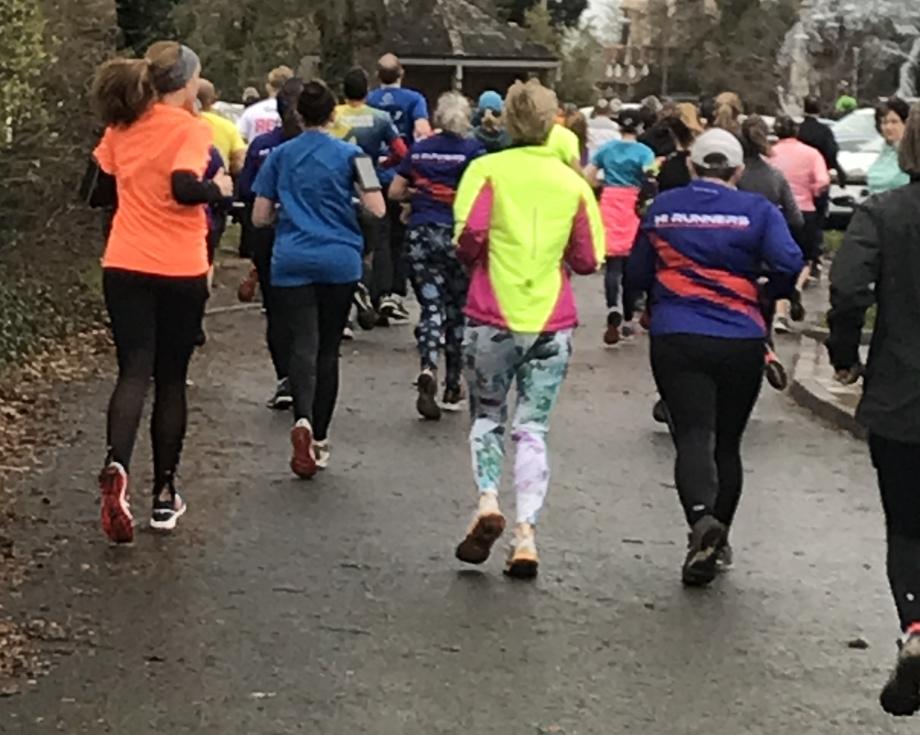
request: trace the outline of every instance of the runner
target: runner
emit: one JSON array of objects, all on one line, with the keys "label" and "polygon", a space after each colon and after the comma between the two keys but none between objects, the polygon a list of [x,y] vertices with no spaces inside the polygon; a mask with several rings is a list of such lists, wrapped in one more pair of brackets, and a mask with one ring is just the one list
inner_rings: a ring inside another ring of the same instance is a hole
[{"label": "runner", "polygon": [[[797,282],[795,298],[801,292],[810,277],[812,265],[819,261],[822,234],[820,230],[821,217],[817,208],[821,197],[825,195],[830,185],[830,175],[822,155],[815,149],[797,140],[798,126],[791,118],[781,116],[775,121],[774,132],[778,139],[772,150],[770,163],[781,172],[789,183],[804,220],[803,226],[795,232],[805,260],[806,266]],[[787,333],[791,331],[790,319],[790,303],[784,299],[776,304],[777,314],[774,327],[778,333]]]},{"label": "runner", "polygon": [[[887,571],[903,634],[897,663],[880,697],[881,706],[891,715],[908,716],[920,711],[920,495],[917,491],[920,474],[920,329],[920,263],[917,234],[920,229],[920,106],[914,105],[900,149],[900,167],[909,174],[912,184],[869,199],[856,213],[831,270],[831,298],[829,352],[839,382],[854,384],[865,371],[864,393],[856,416],[869,433],[869,446],[878,477],[887,530]],[[859,351],[866,312],[873,303],[878,308],[867,366],[863,372]]]},{"label": "runner", "polygon": [[[288,365],[290,354],[290,346],[281,320],[276,317],[278,309],[271,282],[271,267],[275,236],[274,227],[252,229],[252,258],[266,318],[266,341],[276,376],[276,389],[267,403],[268,408],[275,410],[287,410],[294,404],[288,377]],[[298,136],[303,130],[297,115],[297,104],[304,87],[303,80],[296,77],[286,81],[277,97],[277,107],[282,119],[282,126],[257,137],[249,147],[243,170],[239,178],[239,196],[251,211],[255,198],[253,186],[260,169],[271,153],[281,144]]]},{"label": "runner", "polygon": [[[387,166],[399,164],[408,153],[408,148],[387,113],[369,106],[366,102],[368,94],[368,80],[366,72],[359,67],[347,73],[343,84],[346,102],[336,108],[336,121],[332,129],[333,135],[347,142],[357,145],[377,163],[382,152],[388,156]],[[364,264],[364,276],[356,291],[355,300],[358,311],[358,323],[365,330],[373,329],[377,322],[382,297],[390,291],[393,265],[389,244],[389,221],[374,217],[362,209],[360,221],[365,241]],[[377,168],[378,178],[385,175],[378,164]]]},{"label": "runner", "polygon": [[469,103],[460,93],[450,92],[440,96],[435,115],[435,125],[441,132],[415,144],[409,157],[402,163],[388,193],[399,202],[408,199],[411,190],[411,215],[408,234],[408,260],[411,280],[421,312],[415,335],[421,360],[421,371],[417,380],[417,411],[426,420],[440,420],[442,407],[437,404],[439,354],[443,348],[445,355],[445,388],[442,406],[447,411],[459,411],[463,395],[461,380],[464,321],[463,314],[469,282],[466,273],[457,259],[453,244],[453,206],[459,181],[470,162],[486,152],[477,139],[468,137],[471,128]]},{"label": "runner", "polygon": [[517,497],[517,523],[506,570],[512,577],[534,577],[539,567],[534,530],[548,491],[549,473],[546,442],[549,420],[566,374],[577,317],[568,273],[590,274],[597,270],[604,253],[604,230],[593,193],[582,177],[562,164],[545,143],[552,128],[557,105],[555,94],[535,81],[513,84],[506,100],[506,123],[515,146],[506,151],[482,157],[471,163],[459,187],[455,208],[459,259],[471,269],[471,283],[466,310],[469,321],[465,339],[466,372],[473,421],[471,435],[474,476],[479,493],[479,508],[467,535],[455,552],[459,560],[476,565],[485,562],[506,524],[497,502],[504,456],[505,425],[508,417],[508,394],[514,382],[517,389],[512,438],[518,446],[513,480]]},{"label": "runner", "polygon": [[506,149],[511,146],[511,141],[502,121],[503,103],[502,97],[498,92],[489,90],[483,93],[479,98],[476,116],[476,126],[473,133],[476,138],[483,146],[488,154]]},{"label": "runner", "polygon": [[743,169],[743,150],[737,138],[725,130],[711,130],[699,137],[691,150],[691,161],[697,181],[659,196],[649,209],[628,266],[628,278],[639,288],[651,291],[651,360],[656,384],[670,411],[673,438],[677,450],[676,483],[690,530],[689,550],[681,574],[686,585],[707,585],[715,578],[719,553],[729,558],[728,535],[741,495],[743,474],[740,449],[743,432],[760,390],[763,374],[766,325],[759,308],[756,278],[764,262],[772,273],[771,289],[781,294],[792,289],[802,266],[802,257],[778,209],[761,196],[735,190]]},{"label": "runner", "polygon": [[661,124],[663,128],[669,131],[674,143],[674,150],[665,159],[661,166],[657,176],[659,192],[682,187],[688,185],[691,181],[689,162],[689,151],[697,135],[678,117],[670,117],[663,120]]},{"label": "runner", "polygon": [[153,378],[155,395],[151,424],[154,470],[151,527],[171,531],[187,507],[174,486],[186,427],[186,383],[188,366],[201,325],[207,293],[206,213],[202,205],[217,202],[232,193],[232,180],[222,171],[210,182],[201,181],[209,160],[212,135],[208,125],[194,115],[201,64],[193,50],[172,41],[152,44],[142,60],[116,59],[99,67],[93,89],[94,102],[107,129],[93,156],[102,170],[116,179],[118,205],[103,261],[103,287],[117,352],[119,375],[108,410],[106,464],[100,478],[102,529],[112,542],[129,544],[133,539],[133,518],[128,505],[128,483],[131,458],[148,388]]},{"label": "runner", "polygon": [[269,73],[265,87],[268,97],[247,107],[238,121],[238,129],[243,138],[250,143],[258,136],[271,131],[281,125],[281,118],[278,112],[277,103],[277,95],[285,83],[294,76],[293,72],[288,66],[279,66]]},{"label": "runner", "polygon": [[291,468],[300,478],[309,479],[329,462],[328,431],[337,398],[339,378],[339,348],[355,288],[361,276],[364,244],[352,198],[355,187],[359,187],[362,204],[377,217],[385,215],[385,206],[371,160],[357,147],[335,139],[326,132],[334,119],[335,99],[325,84],[315,81],[306,84],[296,107],[306,131],[271,153],[258,175],[254,187],[253,223],[258,227],[270,227],[278,219],[271,268],[272,291],[281,324],[290,345],[289,378],[294,400],[295,425],[291,435],[293,450]]},{"label": "runner", "polygon": [[[744,151],[744,172],[738,184],[738,190],[760,194],[780,209],[794,237],[804,226],[804,218],[789,184],[784,175],[768,163],[772,150],[769,129],[765,121],[757,115],[752,115],[743,121],[741,140]],[[776,308],[775,301],[761,292],[762,309],[768,328],[766,359],[766,373],[769,384],[777,390],[784,391],[788,386],[788,373],[774,350],[772,327]],[[794,295],[791,312],[798,322],[805,317],[797,291]]]},{"label": "runner", "polygon": [[587,119],[581,111],[576,108],[567,112],[564,124],[566,128],[575,134],[578,143],[579,157],[579,168],[584,170],[589,163],[589,136],[588,123]]},{"label": "runner", "polygon": [[201,79],[199,83],[198,96],[201,117],[208,123],[212,130],[214,138],[214,145],[221,157],[224,169],[233,176],[237,176],[242,169],[245,159],[247,147],[240,134],[233,122],[213,110],[214,106],[218,101],[218,96],[213,83],[205,79]]},{"label": "runner", "polygon": [[838,88],[838,97],[835,103],[835,112],[838,118],[841,118],[858,108],[858,101],[851,93],[851,88],[849,82],[843,81]]},{"label": "runner", "polygon": [[876,194],[907,185],[911,178],[900,168],[898,148],[904,135],[906,123],[910,112],[910,106],[904,100],[894,97],[887,100],[876,110],[876,125],[885,142],[885,146],[876,161],[871,165],[867,174],[867,180],[870,193]]},{"label": "runner", "polygon": [[[407,147],[432,134],[426,98],[421,93],[403,87],[404,70],[398,58],[392,54],[387,54],[379,59],[377,69],[380,86],[368,95],[367,101],[370,106],[388,113]],[[403,301],[407,294],[408,273],[405,252],[406,229],[403,206],[388,198],[389,250],[390,259],[380,262],[389,264],[388,270],[381,269],[379,276],[383,285],[379,308],[380,326],[387,326],[391,323],[407,323],[410,318]],[[380,179],[386,193],[395,175],[395,165],[391,162],[380,169]]]},{"label": "runner", "polygon": [[591,117],[588,122],[588,139],[589,159],[594,156],[601,147],[611,141],[619,138],[619,128],[612,118],[619,110],[621,106],[619,100],[615,100],[616,105],[606,98],[602,98],[597,101]]},{"label": "runner", "polygon": [[741,134],[740,121],[744,113],[744,107],[740,96],[733,92],[723,92],[714,99],[714,117],[710,126],[726,130],[737,136]]},{"label": "runner", "polygon": [[640,191],[649,172],[654,169],[655,152],[636,140],[642,130],[639,116],[636,110],[622,110],[617,120],[623,139],[609,142],[599,150],[585,172],[588,182],[597,182],[599,172],[603,172],[603,192],[601,196],[601,209],[606,232],[606,265],[605,288],[608,313],[604,342],[608,347],[618,344],[622,337],[633,336],[635,328],[632,324],[636,300],[634,291],[624,286],[625,265],[639,228],[638,204]]}]

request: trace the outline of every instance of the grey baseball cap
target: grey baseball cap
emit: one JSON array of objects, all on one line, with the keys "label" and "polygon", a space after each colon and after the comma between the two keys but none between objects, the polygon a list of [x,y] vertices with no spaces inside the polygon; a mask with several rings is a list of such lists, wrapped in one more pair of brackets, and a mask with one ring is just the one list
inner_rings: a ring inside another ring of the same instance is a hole
[{"label": "grey baseball cap", "polygon": [[698,137],[691,148],[690,159],[696,166],[709,169],[730,168],[738,168],[744,164],[744,155],[742,145],[736,136],[724,129],[711,129]]}]

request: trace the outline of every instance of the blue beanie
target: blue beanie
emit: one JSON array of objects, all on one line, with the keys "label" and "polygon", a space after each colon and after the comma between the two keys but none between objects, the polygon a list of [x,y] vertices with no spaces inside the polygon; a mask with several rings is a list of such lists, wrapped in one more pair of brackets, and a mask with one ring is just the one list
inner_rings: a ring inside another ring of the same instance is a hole
[{"label": "blue beanie", "polygon": [[503,109],[503,101],[501,96],[498,92],[489,90],[483,93],[480,97],[478,103],[479,110],[492,110],[496,112],[501,113]]}]

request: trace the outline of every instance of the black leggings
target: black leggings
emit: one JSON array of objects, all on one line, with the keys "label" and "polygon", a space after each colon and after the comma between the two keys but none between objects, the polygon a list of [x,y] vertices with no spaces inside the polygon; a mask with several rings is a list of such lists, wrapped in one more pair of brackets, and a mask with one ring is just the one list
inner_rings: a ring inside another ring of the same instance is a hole
[{"label": "black leggings", "polygon": [[920,622],[920,490],[917,479],[920,475],[920,444],[910,444],[871,435],[869,442],[873,463],[877,471],[878,479],[885,516],[887,535],[887,572],[902,628],[905,632],[911,624]]},{"label": "black leggings", "polygon": [[294,401],[295,420],[306,419],[310,421],[316,441],[324,441],[327,437],[337,398],[339,379],[339,351],[343,331],[347,323],[356,283],[311,285],[297,287],[276,287],[273,291],[282,328],[290,345],[289,378]]},{"label": "black leggings", "polygon": [[762,339],[748,340],[726,339],[693,335],[665,335],[651,338],[652,369],[659,391],[670,412],[674,442],[677,450],[676,482],[681,502],[690,526],[705,515],[713,515],[729,527],[732,523],[742,492],[743,471],[740,451],[742,436],[760,391],[764,370],[764,343]]},{"label": "black leggings", "polygon": [[271,285],[271,265],[275,233],[274,228],[254,228],[249,238],[249,247],[252,253],[252,259],[257,272],[266,319],[266,341],[278,381],[288,377],[288,366],[290,347],[285,335],[285,330],[277,316],[278,307],[276,303],[276,296]]},{"label": "black leggings", "polygon": [[116,269],[105,269],[103,279],[105,299],[115,342],[119,371],[117,383],[109,404],[107,428],[108,460],[117,462],[129,469],[146,395],[152,378],[155,385],[155,397],[151,425],[154,466],[154,493],[158,492],[173,480],[179,461],[187,423],[186,384],[188,367],[201,326],[208,293],[207,276],[183,278],[151,275]]}]

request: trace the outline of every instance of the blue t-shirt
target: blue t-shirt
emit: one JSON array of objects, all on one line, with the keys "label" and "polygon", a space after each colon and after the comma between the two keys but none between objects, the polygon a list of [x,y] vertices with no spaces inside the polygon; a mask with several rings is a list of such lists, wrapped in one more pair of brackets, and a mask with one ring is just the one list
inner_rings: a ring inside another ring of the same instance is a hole
[{"label": "blue t-shirt", "polygon": [[631,141],[613,140],[602,146],[593,156],[591,162],[604,172],[604,182],[605,186],[630,187],[641,187],[646,177],[646,172],[654,165],[655,155],[651,148],[642,143]]},{"label": "blue t-shirt", "polygon": [[[427,102],[425,97],[417,91],[400,87],[380,87],[370,92],[366,102],[372,107],[386,112],[390,117],[400,136],[410,147],[414,140],[414,128],[417,120],[428,119],[429,115]],[[382,169],[380,173],[381,182],[388,185],[394,177],[394,171],[390,169]],[[385,151],[380,151],[380,155],[385,155]]]},{"label": "blue t-shirt", "polygon": [[476,138],[465,138],[449,133],[440,133],[417,143],[411,148],[409,156],[398,166],[397,173],[408,180],[415,190],[411,200],[412,208],[410,226],[434,224],[451,226],[454,222],[453,205],[460,179],[471,161],[486,152],[483,146]]},{"label": "blue t-shirt", "polygon": [[284,131],[280,127],[258,136],[248,145],[245,161],[238,180],[238,187],[240,199],[244,201],[252,201],[255,195],[252,189],[257,175],[270,153],[284,142]]},{"label": "blue t-shirt", "polygon": [[363,239],[352,198],[356,181],[354,160],[363,153],[358,147],[338,140],[323,132],[307,131],[275,149],[261,168],[254,186],[255,194],[279,204],[271,271],[272,286],[293,287],[312,284],[337,284],[357,282],[362,274]]},{"label": "blue t-shirt", "polygon": [[759,301],[757,279],[764,274],[770,279],[769,290],[777,297],[789,296],[804,265],[802,254],[778,208],[760,194],[742,192],[714,182],[696,181],[687,186],[667,191],[654,200],[641,226],[638,238],[627,265],[627,281],[637,289],[651,292],[651,335],[690,334],[739,339],[763,339],[767,333]]}]

